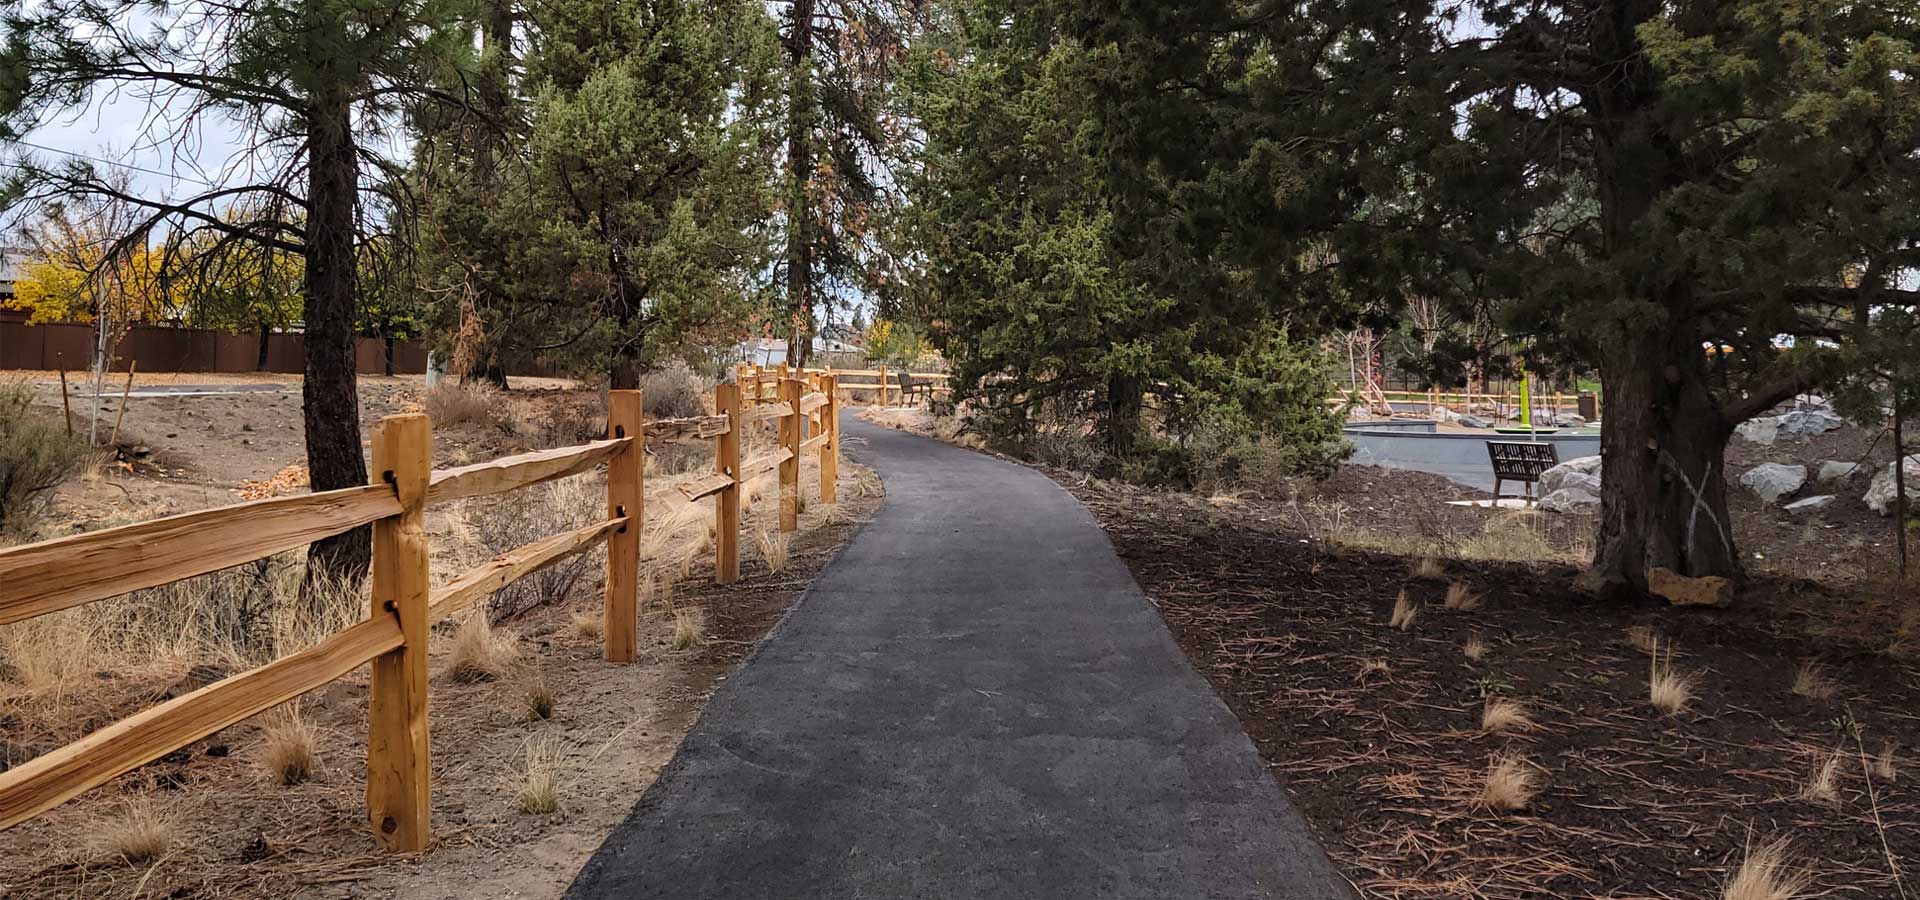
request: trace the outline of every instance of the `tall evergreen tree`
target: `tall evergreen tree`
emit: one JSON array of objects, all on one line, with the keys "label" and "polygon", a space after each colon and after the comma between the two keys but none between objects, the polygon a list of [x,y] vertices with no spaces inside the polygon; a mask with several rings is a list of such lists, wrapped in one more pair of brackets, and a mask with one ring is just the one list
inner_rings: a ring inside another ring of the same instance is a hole
[{"label": "tall evergreen tree", "polygon": [[[470,63],[471,47],[463,41],[466,0],[5,0],[0,7],[7,37],[0,53],[0,138],[21,135],[62,111],[90,103],[109,90],[146,99],[170,115],[151,118],[160,142],[195,133],[202,121],[217,118],[248,132],[252,158],[242,171],[265,171],[265,178],[220,185],[184,198],[143,196],[118,188],[86,163],[47,168],[27,159],[18,166],[10,196],[30,203],[66,196],[105,196],[140,205],[149,215],[126,240],[174,229],[185,239],[203,233],[302,256],[305,336],[304,421],[311,483],[317,491],[366,484],[355,373],[354,328],[358,291],[356,243],[364,225],[384,219],[383,200],[401,166],[378,149],[410,103],[429,102],[464,107],[465,99],[434,87],[462,81],[452,73]],[[309,573],[358,576],[371,558],[367,528],[314,543]],[[250,201],[242,209],[275,213],[235,218],[224,214],[238,198]]]},{"label": "tall evergreen tree", "polygon": [[[1015,440],[1032,434],[1050,405],[1096,416],[1106,453],[1137,465],[1156,455],[1167,465],[1145,473],[1179,476],[1192,463],[1191,442],[1209,432],[1267,434],[1290,442],[1299,468],[1320,465],[1339,454],[1338,423],[1324,403],[1328,381],[1316,349],[1295,340],[1313,321],[1273,314],[1259,270],[1192,243],[1178,210],[1195,201],[1225,201],[1212,184],[1180,198],[1160,172],[1144,170],[1122,178],[1116,138],[1093,113],[1112,71],[1127,64],[1122,54],[1073,41],[1059,12],[1036,4],[985,0],[946,5],[938,29],[923,44],[913,83],[914,110],[927,135],[920,164],[907,180],[923,270],[913,280],[922,299],[921,316],[936,324],[957,367],[959,398],[979,401],[981,421]],[[1275,232],[1273,248],[1307,261],[1314,247],[1294,233]],[[1144,412],[1149,393],[1160,407],[1150,423]]]},{"label": "tall evergreen tree", "polygon": [[[1875,304],[1920,302],[1911,286],[1917,235],[1902,214],[1920,147],[1920,86],[1914,55],[1920,20],[1897,5],[1773,0],[1533,2],[1209,2],[1168,8],[1147,4],[1094,4],[1074,13],[1082,42],[1114,48],[1130,87],[1103,103],[1101,117],[1124,135],[1139,163],[1198,186],[1231,172],[1256,175],[1236,197],[1196,198],[1192,244],[1258,248],[1259,241],[1229,217],[1249,205],[1298,212],[1329,237],[1341,282],[1369,303],[1390,310],[1408,293],[1498,304],[1504,325],[1538,360],[1598,367],[1605,388],[1603,514],[1590,586],[1611,597],[1642,593],[1655,566],[1692,576],[1742,574],[1724,494],[1723,452],[1735,425],[1839,374],[1855,327]],[[1272,92],[1239,75],[1261,45],[1294,60]],[[1349,165],[1260,172],[1263,160],[1321,155],[1325,146],[1362,148]],[[1297,199],[1316,182],[1366,197],[1354,214]],[[1235,130],[1263,120],[1290,126]]]},{"label": "tall evergreen tree", "polygon": [[898,115],[893,87],[926,0],[786,0],[772,5],[780,23],[786,67],[785,182],[781,198],[785,251],[780,270],[785,282],[789,364],[803,365],[821,316],[830,314],[838,298],[862,295],[890,304],[895,298],[899,280],[882,229],[893,220],[901,199],[892,170],[909,150],[910,124]]}]

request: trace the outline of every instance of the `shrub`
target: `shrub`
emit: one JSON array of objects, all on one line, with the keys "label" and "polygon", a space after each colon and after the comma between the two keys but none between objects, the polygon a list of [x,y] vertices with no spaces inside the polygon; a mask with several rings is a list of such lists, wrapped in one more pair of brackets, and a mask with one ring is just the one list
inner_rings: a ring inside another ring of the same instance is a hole
[{"label": "shrub", "polygon": [[[597,475],[581,475],[557,480],[524,490],[510,492],[490,500],[462,502],[452,510],[453,534],[462,554],[463,569],[474,567],[496,556],[553,535],[582,528],[601,520],[605,513],[604,493]],[[604,561],[604,547],[596,547],[558,561],[495,592],[487,607],[488,614],[497,622],[540,606],[564,603]]]},{"label": "shrub", "polygon": [[422,407],[437,427],[466,423],[489,424],[497,419],[503,399],[499,391],[482,383],[464,384],[456,380],[449,379],[440,381],[422,396]]},{"label": "shrub", "polygon": [[33,394],[33,383],[22,377],[0,377],[0,532],[24,533],[32,519],[42,511],[52,491],[85,466],[88,454],[84,441],[68,434],[59,421],[29,408]]},{"label": "shrub", "polygon": [[669,366],[641,375],[639,389],[642,393],[643,411],[648,418],[657,419],[693,417],[707,414],[704,399],[711,391],[712,385],[703,379],[685,364],[676,362]]}]

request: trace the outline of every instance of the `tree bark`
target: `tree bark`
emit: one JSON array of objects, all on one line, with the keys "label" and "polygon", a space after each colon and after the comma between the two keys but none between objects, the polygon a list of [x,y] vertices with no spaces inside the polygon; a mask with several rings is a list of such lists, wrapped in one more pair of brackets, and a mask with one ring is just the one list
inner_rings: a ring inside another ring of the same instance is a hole
[{"label": "tree bark", "polygon": [[259,336],[257,349],[256,370],[263,372],[267,370],[269,362],[271,327],[262,323],[259,328]]},{"label": "tree bark", "polygon": [[792,21],[788,44],[790,77],[789,90],[788,153],[792,173],[788,209],[787,281],[790,322],[787,361],[791,367],[804,368],[810,347],[812,307],[811,287],[814,213],[808,189],[813,168],[810,140],[814,98],[811,71],[812,29],[816,0],[792,0]]},{"label": "tree bark", "polygon": [[[322,79],[333,87],[315,98],[308,112],[309,204],[305,241],[305,376],[303,391],[307,459],[312,490],[321,491],[367,484],[368,474],[362,451],[353,332],[357,287],[354,245],[357,190],[357,160],[345,83],[324,73]],[[370,564],[370,529],[365,527],[313,543],[309,551],[308,586],[321,577],[358,582]]]},{"label": "tree bark", "polygon": [[1130,457],[1138,448],[1142,412],[1144,405],[1144,388],[1138,379],[1114,376],[1109,378],[1107,386],[1107,409],[1104,422],[1107,451],[1116,458]]},{"label": "tree bark", "polygon": [[1648,569],[1661,566],[1683,575],[1741,578],[1742,570],[1728,513],[1723,465],[1732,426],[1707,388],[1700,341],[1685,336],[1684,328],[1664,334],[1643,333],[1640,340],[1623,342],[1601,373],[1608,407],[1602,422],[1602,514],[1591,577],[1599,594],[1606,599],[1634,599],[1646,596]]}]

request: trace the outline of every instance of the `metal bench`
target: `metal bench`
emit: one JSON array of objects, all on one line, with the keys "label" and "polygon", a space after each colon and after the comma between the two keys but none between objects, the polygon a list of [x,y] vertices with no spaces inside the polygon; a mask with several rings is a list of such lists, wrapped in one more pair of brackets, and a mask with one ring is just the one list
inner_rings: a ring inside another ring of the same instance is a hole
[{"label": "metal bench", "polygon": [[934,382],[929,379],[915,379],[908,372],[898,372],[898,380],[902,405],[912,405],[915,397],[922,398],[922,402],[931,401],[934,395]]},{"label": "metal bench", "polygon": [[1524,493],[1515,497],[1524,499],[1530,504],[1536,501],[1535,486],[1543,472],[1558,464],[1557,451],[1552,443],[1487,441],[1486,444],[1494,477],[1494,500],[1496,504],[1503,496],[1501,489],[1504,482],[1513,481],[1524,484]]}]

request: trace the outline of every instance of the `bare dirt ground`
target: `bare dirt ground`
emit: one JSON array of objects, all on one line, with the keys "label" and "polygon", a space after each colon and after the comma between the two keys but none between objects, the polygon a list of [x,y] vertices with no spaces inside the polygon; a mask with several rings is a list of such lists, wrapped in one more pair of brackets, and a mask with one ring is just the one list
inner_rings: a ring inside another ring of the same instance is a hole
[{"label": "bare dirt ground", "polygon": [[[1893,525],[1862,504],[1866,474],[1834,487],[1810,484],[1799,495],[1834,492],[1841,498],[1823,514],[1798,518],[1731,484],[1732,513],[1752,577],[1730,611],[1591,604],[1571,584],[1591,549],[1592,519],[1450,506],[1444,501],[1485,496],[1434,475],[1349,465],[1329,480],[1199,496],[1051,473],[1091,507],[1192,661],[1239,718],[1331,854],[1367,898],[1605,899],[1717,898],[1749,852],[1777,839],[1789,841],[1790,868],[1813,878],[1803,897],[1913,897],[1920,837],[1920,591],[1891,577]],[[1757,463],[1867,458],[1874,436],[1850,430],[1766,448],[1737,440],[1728,460],[1734,477]],[[1655,709],[1650,690],[1656,645],[1663,667],[1690,680],[1694,696],[1675,714]],[[1501,808],[1483,793],[1498,763],[1532,783],[1521,809]],[[1517,702],[1529,722],[1493,730],[1482,724],[1489,700]],[[916,412],[886,411],[879,422],[939,436],[950,430]],[[1454,585],[1476,599],[1457,610],[1445,602]],[[1419,560],[1446,558],[1428,578],[1414,575]],[[1393,625],[1403,595],[1412,621]]]},{"label": "bare dirt ground", "polygon": [[[298,702],[299,717],[316,733],[314,774],[302,783],[282,787],[263,774],[270,713],[223,731],[0,835],[0,897],[405,898],[557,897],[613,824],[626,814],[673,752],[712,688],[738,663],[879,502],[880,485],[868,469],[843,463],[836,507],[810,503],[780,565],[770,564],[776,489],[765,477],[751,487],[744,516],[741,582],[725,587],[711,585],[710,508],[681,504],[672,486],[711,465],[710,452],[664,447],[649,459],[646,599],[639,660],[627,667],[603,663],[598,632],[603,553],[572,559],[562,595],[502,619],[496,630],[515,658],[496,675],[470,678],[452,670],[453,622],[436,628],[431,659],[435,847],[421,855],[379,853],[364,823],[365,669]],[[47,536],[301,489],[298,380],[273,375],[290,393],[130,401],[120,444],[146,451],[63,487]],[[26,688],[0,667],[0,770],[237,667],[185,654]],[[491,398],[497,409],[480,420],[435,427],[435,463],[453,465],[596,437],[605,423],[601,393],[548,382]],[[546,514],[537,498],[516,507],[479,503],[429,512],[436,582],[488,556],[509,517]],[[417,378],[363,379],[363,418],[419,409],[425,388]],[[144,814],[167,839],[153,859],[130,863],[102,841],[127,836],[126,822]],[[545,487],[556,504],[572,496],[595,515],[605,476],[590,473]],[[531,771],[551,774],[559,807],[551,813],[525,813],[520,800]],[[140,382],[214,383],[219,376],[141,376]],[[802,470],[802,498],[816,497],[817,467]],[[551,694],[550,717],[537,716],[531,699]],[[702,639],[688,643],[688,621],[701,623]]]}]

